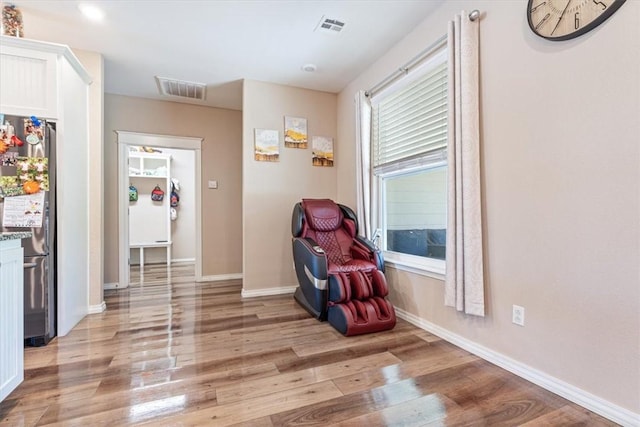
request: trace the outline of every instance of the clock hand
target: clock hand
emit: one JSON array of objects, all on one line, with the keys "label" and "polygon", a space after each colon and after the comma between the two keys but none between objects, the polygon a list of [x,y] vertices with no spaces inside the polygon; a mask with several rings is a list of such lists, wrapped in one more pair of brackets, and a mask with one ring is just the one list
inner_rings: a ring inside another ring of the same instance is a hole
[{"label": "clock hand", "polygon": [[568,0],[566,5],[555,26],[551,33],[552,36],[554,33],[568,8],[568,7],[572,0]]},{"label": "clock hand", "polygon": [[531,7],[530,13],[531,13],[535,12],[538,8],[546,4],[546,0],[545,2],[543,2],[532,8]]},{"label": "clock hand", "polygon": [[544,24],[546,23],[546,22],[550,17],[550,13],[547,13],[540,22],[536,25],[535,29],[537,30],[538,29]]}]

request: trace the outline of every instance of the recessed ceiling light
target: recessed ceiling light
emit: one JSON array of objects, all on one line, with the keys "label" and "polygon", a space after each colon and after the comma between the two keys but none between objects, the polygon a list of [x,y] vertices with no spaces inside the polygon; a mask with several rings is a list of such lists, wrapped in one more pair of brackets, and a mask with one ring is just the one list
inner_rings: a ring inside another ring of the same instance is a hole
[{"label": "recessed ceiling light", "polygon": [[78,7],[82,14],[88,19],[95,22],[103,21],[105,15],[104,11],[96,6],[91,4],[83,3],[79,3]]},{"label": "recessed ceiling light", "polygon": [[307,63],[309,64],[304,64],[301,68],[303,71],[308,72],[312,72],[316,71],[317,68],[315,64]]}]

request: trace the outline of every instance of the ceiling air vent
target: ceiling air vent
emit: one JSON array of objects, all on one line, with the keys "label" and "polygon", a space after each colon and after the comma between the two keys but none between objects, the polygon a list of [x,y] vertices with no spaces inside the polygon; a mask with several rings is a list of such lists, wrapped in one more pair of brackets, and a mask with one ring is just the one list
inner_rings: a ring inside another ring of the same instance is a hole
[{"label": "ceiling air vent", "polygon": [[205,100],[206,92],[206,85],[202,83],[198,83],[166,78],[155,76],[161,94],[169,96],[173,96],[187,98],[197,100]]},{"label": "ceiling air vent", "polygon": [[342,31],[343,27],[344,27],[345,23],[337,19],[327,18],[323,16],[320,21],[316,28],[316,31],[324,32],[325,33],[336,34]]}]

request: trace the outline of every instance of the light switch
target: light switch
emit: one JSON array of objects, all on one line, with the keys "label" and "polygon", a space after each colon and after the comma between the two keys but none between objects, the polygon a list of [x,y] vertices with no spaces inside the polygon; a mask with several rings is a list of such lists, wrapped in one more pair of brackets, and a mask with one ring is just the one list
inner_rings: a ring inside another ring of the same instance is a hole
[{"label": "light switch", "polygon": [[218,188],[218,184],[217,180],[209,180],[208,183],[208,188],[211,189],[216,189]]}]

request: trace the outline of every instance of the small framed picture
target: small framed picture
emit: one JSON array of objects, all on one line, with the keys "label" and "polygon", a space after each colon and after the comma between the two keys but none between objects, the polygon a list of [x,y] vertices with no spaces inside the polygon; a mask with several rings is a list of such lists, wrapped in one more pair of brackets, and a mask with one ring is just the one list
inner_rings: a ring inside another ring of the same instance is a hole
[{"label": "small framed picture", "polygon": [[254,159],[257,161],[270,162],[279,162],[279,133],[277,130],[259,129],[254,129],[255,135]]},{"label": "small framed picture", "polygon": [[330,167],[334,166],[333,143],[333,139],[329,137],[317,136],[312,136],[312,162],[313,166]]},{"label": "small framed picture", "polygon": [[294,148],[306,149],[308,144],[307,125],[307,119],[305,118],[285,116],[285,124],[284,128],[285,130],[284,137],[285,147]]}]

